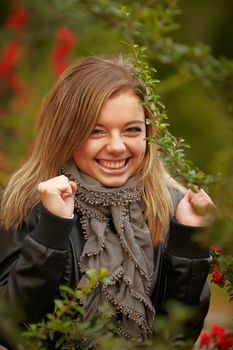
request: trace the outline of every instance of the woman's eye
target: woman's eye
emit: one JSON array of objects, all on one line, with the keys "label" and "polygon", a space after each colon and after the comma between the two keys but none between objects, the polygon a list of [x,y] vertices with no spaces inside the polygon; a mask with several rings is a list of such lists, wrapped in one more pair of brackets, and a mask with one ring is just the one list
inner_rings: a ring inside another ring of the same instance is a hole
[{"label": "woman's eye", "polygon": [[127,129],[126,130],[127,133],[133,133],[131,134],[138,133],[142,132],[142,129],[139,127],[131,127]]},{"label": "woman's eye", "polygon": [[91,132],[91,136],[100,136],[104,134],[104,131],[100,129],[95,129]]}]

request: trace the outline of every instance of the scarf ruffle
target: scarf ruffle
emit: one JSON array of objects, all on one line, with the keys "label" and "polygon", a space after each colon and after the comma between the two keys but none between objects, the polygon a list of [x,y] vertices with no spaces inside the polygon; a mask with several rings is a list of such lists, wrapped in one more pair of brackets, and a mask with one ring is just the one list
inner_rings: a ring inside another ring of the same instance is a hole
[{"label": "scarf ruffle", "polygon": [[85,283],[85,271],[93,268],[98,270],[102,267],[107,269],[112,285],[100,285],[84,300],[84,306],[86,310],[86,318],[89,320],[95,316],[100,305],[105,302],[109,302],[115,312],[119,325],[119,331],[128,338],[135,340],[147,340],[151,334],[152,322],[156,313],[151,303],[149,296],[153,271],[153,248],[148,228],[143,216],[143,202],[139,184],[132,178],[123,187],[109,188],[104,186],[92,178],[80,172],[74,162],[70,160],[62,170],[63,174],[77,183],[78,189],[75,198],[75,209],[81,216],[80,220],[86,241],[82,253],[79,264],[83,276],[79,284]]}]

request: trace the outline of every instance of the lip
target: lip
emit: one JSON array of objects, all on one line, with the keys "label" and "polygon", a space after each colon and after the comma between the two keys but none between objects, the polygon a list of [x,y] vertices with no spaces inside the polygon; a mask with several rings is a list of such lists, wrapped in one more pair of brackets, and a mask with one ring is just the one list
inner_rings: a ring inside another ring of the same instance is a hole
[{"label": "lip", "polygon": [[117,160],[107,160],[110,161],[114,161],[118,162],[119,161],[126,160],[126,162],[124,166],[124,167],[116,169],[112,168],[113,169],[103,167],[101,164],[99,164],[98,160],[95,160],[95,162],[99,169],[106,174],[109,174],[116,175],[124,173],[127,169],[129,165],[128,166],[130,159],[131,158],[123,158],[125,159]]}]

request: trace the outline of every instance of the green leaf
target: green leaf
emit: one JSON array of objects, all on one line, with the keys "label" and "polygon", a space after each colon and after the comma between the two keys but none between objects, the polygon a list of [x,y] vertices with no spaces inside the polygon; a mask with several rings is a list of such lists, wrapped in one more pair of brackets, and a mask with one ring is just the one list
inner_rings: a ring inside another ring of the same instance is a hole
[{"label": "green leaf", "polygon": [[62,309],[64,306],[64,302],[58,299],[54,301],[55,305],[58,309]]},{"label": "green leaf", "polygon": [[65,340],[65,338],[63,334],[62,336],[60,336],[56,342],[55,347],[56,349],[60,347],[64,344]]},{"label": "green leaf", "polygon": [[97,278],[98,274],[98,272],[94,269],[90,269],[86,271],[86,275],[91,279],[93,280]]}]

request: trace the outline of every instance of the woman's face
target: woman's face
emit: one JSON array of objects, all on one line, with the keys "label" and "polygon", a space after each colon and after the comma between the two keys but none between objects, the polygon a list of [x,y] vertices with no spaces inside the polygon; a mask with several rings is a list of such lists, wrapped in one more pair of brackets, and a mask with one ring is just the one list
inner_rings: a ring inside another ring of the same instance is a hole
[{"label": "woman's face", "polygon": [[121,92],[107,101],[103,107],[96,125],[89,137],[73,154],[73,158],[80,170],[98,181],[104,185],[110,187],[116,187],[124,185],[128,179],[138,171],[143,161],[146,149],[146,143],[145,139],[146,135],[145,116],[144,110],[141,104],[138,96],[130,90],[125,92]]}]

